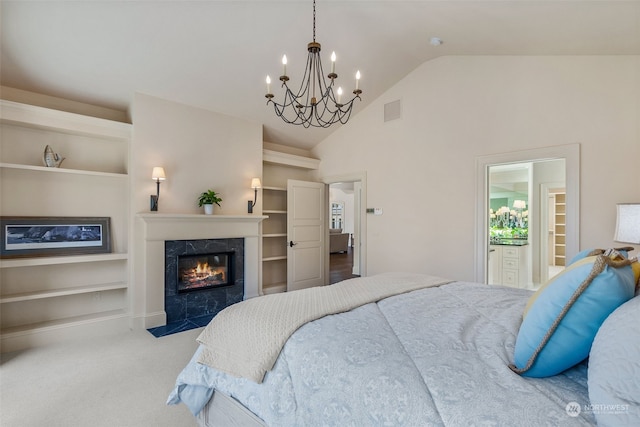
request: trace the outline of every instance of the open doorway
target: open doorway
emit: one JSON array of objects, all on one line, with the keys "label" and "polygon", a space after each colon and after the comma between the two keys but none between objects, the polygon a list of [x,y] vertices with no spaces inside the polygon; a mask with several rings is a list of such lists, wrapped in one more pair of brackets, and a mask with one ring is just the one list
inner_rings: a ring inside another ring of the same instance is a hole
[{"label": "open doorway", "polygon": [[[564,179],[550,179],[546,183],[552,188],[552,181],[564,181],[564,211],[563,215],[564,227],[564,257],[569,260],[578,253],[579,243],[579,191],[580,169],[580,144],[569,144],[571,145],[556,146],[477,157],[476,163],[477,182],[477,195],[475,281],[489,283],[489,270],[491,269],[490,224],[491,217],[489,175],[491,167],[519,163],[532,163],[536,165],[552,165],[552,160],[564,160]],[[533,199],[531,203],[538,214],[538,219],[534,216],[529,217],[531,248],[532,285],[542,283],[544,276],[549,274],[548,268],[539,268],[548,265],[548,240],[544,238],[549,236],[549,224],[540,224],[540,218],[546,218],[548,215],[539,215],[540,212],[548,212],[546,204],[547,197],[540,195],[542,181],[530,188],[537,193],[538,204]]]},{"label": "open doorway", "polygon": [[358,274],[354,274],[355,196],[355,182],[341,182],[329,184],[329,246],[330,284],[358,276]]},{"label": "open doorway", "polygon": [[366,200],[366,175],[362,173],[324,178],[323,182],[328,185],[327,198],[328,227],[327,234],[328,241],[327,250],[328,254],[326,267],[328,280],[327,284],[334,283],[347,279],[366,275],[366,246],[365,242],[366,230],[365,212]]},{"label": "open doorway", "polygon": [[488,283],[535,289],[563,268],[566,253],[565,248],[566,205],[565,200],[565,158],[541,159],[525,162],[498,164],[489,164],[489,238]]}]

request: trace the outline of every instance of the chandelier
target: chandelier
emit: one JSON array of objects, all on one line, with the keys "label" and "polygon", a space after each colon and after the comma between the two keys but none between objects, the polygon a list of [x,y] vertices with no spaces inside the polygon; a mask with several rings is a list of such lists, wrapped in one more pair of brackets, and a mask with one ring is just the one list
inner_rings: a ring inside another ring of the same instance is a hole
[{"label": "chandelier", "polygon": [[276,115],[280,117],[288,124],[301,125],[306,128],[311,126],[315,127],[326,128],[337,122],[346,123],[350,118],[354,101],[360,98],[361,91],[359,87],[360,72],[357,71],[353,98],[346,102],[342,102],[343,89],[339,86],[334,92],[334,83],[338,76],[335,72],[335,66],[336,56],[334,51],[331,56],[331,72],[327,75],[328,83],[324,78],[324,73],[320,57],[321,45],[316,40],[316,1],[313,0],[313,41],[307,45],[308,57],[303,79],[299,89],[295,94],[288,85],[289,78],[286,71],[287,59],[285,54],[282,59],[283,69],[283,75],[279,78],[285,91],[283,103],[274,102],[274,96],[271,92],[271,80],[269,76],[266,77],[267,91],[267,104],[273,104]]}]

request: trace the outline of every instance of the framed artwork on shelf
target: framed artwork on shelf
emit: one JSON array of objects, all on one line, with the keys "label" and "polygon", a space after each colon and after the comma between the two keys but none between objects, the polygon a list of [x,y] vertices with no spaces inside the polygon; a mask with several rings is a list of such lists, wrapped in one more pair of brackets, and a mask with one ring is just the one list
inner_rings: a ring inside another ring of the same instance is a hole
[{"label": "framed artwork on shelf", "polygon": [[0,221],[0,234],[1,238],[0,249],[0,258],[34,257],[111,253],[110,217],[41,217],[19,216],[1,216]]}]

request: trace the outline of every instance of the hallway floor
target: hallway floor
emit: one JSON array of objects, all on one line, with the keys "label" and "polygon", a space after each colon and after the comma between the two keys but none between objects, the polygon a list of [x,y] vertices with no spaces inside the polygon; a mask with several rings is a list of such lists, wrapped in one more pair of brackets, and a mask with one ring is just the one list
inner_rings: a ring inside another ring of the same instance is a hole
[{"label": "hallway floor", "polygon": [[353,250],[349,245],[347,253],[336,253],[330,254],[330,283],[333,284],[343,280],[344,280],[360,276],[352,275],[353,263]]}]

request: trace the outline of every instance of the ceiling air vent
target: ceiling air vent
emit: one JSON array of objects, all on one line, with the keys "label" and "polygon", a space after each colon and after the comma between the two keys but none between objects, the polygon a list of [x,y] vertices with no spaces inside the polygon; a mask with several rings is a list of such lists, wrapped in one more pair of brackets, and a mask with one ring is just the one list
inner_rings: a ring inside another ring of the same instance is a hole
[{"label": "ceiling air vent", "polygon": [[384,104],[384,122],[395,120],[401,118],[401,100],[397,100]]}]

